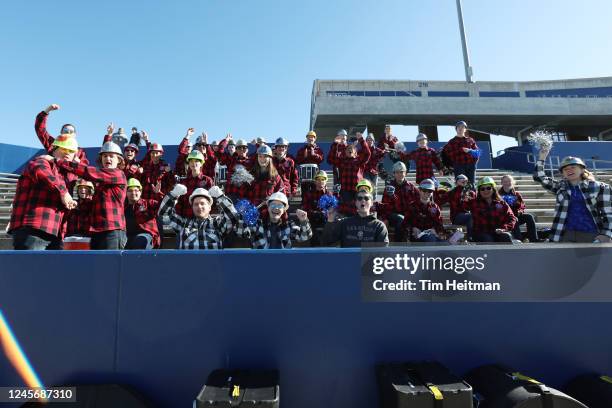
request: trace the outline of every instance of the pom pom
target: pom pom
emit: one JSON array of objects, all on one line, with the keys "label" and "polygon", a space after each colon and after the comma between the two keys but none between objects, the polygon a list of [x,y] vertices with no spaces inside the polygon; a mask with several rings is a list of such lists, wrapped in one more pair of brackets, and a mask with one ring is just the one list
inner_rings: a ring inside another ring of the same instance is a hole
[{"label": "pom pom", "polygon": [[327,217],[327,213],[330,208],[337,209],[338,207],[338,200],[335,196],[327,194],[323,194],[319,200],[318,204],[318,208],[322,210],[322,211]]},{"label": "pom pom", "polygon": [[395,143],[395,151],[398,152],[402,153],[406,152],[406,148],[404,144],[404,143],[398,141],[398,142]]},{"label": "pom pom", "polygon": [[245,223],[249,226],[254,226],[257,222],[259,218],[259,212],[257,208],[249,201],[244,199],[238,201],[235,205],[236,210],[241,216]]},{"label": "pom pom", "polygon": [[508,195],[503,195],[502,197],[503,199],[508,205],[512,207],[515,204],[516,200],[516,196],[510,194]]},{"label": "pom pom", "polygon": [[542,131],[538,131],[530,134],[527,139],[529,143],[535,146],[539,150],[545,150],[549,151],[552,147],[553,143],[552,137],[549,133]]},{"label": "pom pom", "polygon": [[244,166],[237,165],[231,178],[231,183],[234,185],[239,186],[243,184],[250,184],[254,179],[253,175],[248,172]]},{"label": "pom pom", "polygon": [[479,149],[475,149],[477,150],[472,150],[470,151],[470,155],[474,158],[479,159],[479,158],[481,154],[481,150]]}]

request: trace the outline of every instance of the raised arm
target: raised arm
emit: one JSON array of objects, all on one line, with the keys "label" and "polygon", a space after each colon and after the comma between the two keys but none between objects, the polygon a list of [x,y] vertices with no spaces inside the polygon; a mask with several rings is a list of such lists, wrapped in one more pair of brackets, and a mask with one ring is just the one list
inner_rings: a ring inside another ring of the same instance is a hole
[{"label": "raised arm", "polygon": [[187,189],[184,185],[178,184],[163,198],[160,205],[158,214],[161,216],[168,216],[170,223],[170,227],[178,234],[185,226],[188,220],[185,218],[177,214],[175,210],[175,207],[178,197],[187,193]]},{"label": "raised arm", "polygon": [[51,148],[54,141],[54,137],[49,134],[47,130],[47,121],[49,113],[56,110],[60,109],[60,106],[56,104],[52,104],[47,107],[36,116],[35,125],[35,129],[37,136],[45,149],[45,150],[49,151]]},{"label": "raised arm", "polygon": [[124,172],[120,168],[110,169],[99,169],[93,166],[88,166],[84,164],[72,161],[58,160],[56,162],[58,166],[63,168],[87,180],[108,185],[126,185],[127,183]]},{"label": "raised arm", "polygon": [[534,169],[533,179],[541,184],[543,188],[556,194],[560,187],[560,182],[552,178],[547,176],[544,171],[544,163],[550,151],[546,149],[542,149],[539,153],[539,156]]}]

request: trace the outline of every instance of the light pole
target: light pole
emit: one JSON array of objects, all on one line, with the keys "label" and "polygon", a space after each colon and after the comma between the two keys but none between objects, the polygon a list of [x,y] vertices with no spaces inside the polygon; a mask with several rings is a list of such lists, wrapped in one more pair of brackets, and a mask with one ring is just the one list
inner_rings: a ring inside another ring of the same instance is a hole
[{"label": "light pole", "polygon": [[472,78],[473,74],[472,68],[470,64],[469,54],[465,32],[462,10],[461,0],[456,0],[458,16],[460,33],[462,44],[464,64],[466,80],[469,84],[474,82]]}]

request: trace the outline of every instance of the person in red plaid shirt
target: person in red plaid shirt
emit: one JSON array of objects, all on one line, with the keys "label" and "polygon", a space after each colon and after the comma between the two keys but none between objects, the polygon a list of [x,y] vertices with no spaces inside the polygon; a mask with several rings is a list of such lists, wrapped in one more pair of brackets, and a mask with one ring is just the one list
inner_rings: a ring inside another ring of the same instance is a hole
[{"label": "person in red plaid shirt", "polygon": [[158,230],[157,221],[157,214],[160,202],[156,200],[145,200],[141,198],[142,188],[141,183],[136,179],[129,179],[127,186],[127,200],[124,207],[126,222],[126,228],[127,242],[124,249],[148,249],[159,248],[161,244],[160,234]]},{"label": "person in red plaid shirt", "polygon": [[471,212],[473,221],[473,240],[476,242],[513,242],[512,232],[517,220],[508,204],[501,198],[496,190],[496,184],[491,177],[487,176],[480,179],[477,184],[478,192],[476,198],[466,201],[465,208]]},{"label": "person in red plaid shirt", "polygon": [[[50,112],[60,109],[60,105],[55,104],[50,105],[43,111],[38,114],[35,121],[35,130],[39,139],[46,151],[50,153],[53,149],[53,145],[55,138],[48,133],[46,123]],[[60,134],[73,135],[71,136],[76,137],[76,130],[73,124],[64,124],[61,129]],[[79,148],[76,154],[76,157],[85,164],[89,164],[85,151],[83,149]],[[75,178],[74,182],[76,182]]]},{"label": "person in red plaid shirt", "polygon": [[347,146],[347,140],[348,134],[346,130],[342,129],[337,132],[335,140],[331,147],[327,157],[327,161],[332,167],[333,185],[340,185],[340,179],[339,170],[335,164],[337,157],[344,157],[344,151]]},{"label": "person in red plaid shirt", "polygon": [[72,198],[67,186],[67,175],[53,161],[63,159],[72,161],[79,147],[75,138],[67,134],[63,134],[54,140],[51,152],[52,156],[41,156],[30,161],[17,182],[16,190],[12,205],[12,209],[8,232],[13,238],[13,246],[15,250],[42,250],[63,249],[62,241],[65,225],[65,211],[75,209],[77,204]]},{"label": "person in red plaid shirt", "polygon": [[219,152],[216,153],[220,164],[226,166],[226,177],[227,181],[225,187],[225,193],[231,200],[235,200],[242,195],[240,186],[237,186],[231,183],[233,173],[237,165],[241,165],[248,170],[251,168],[254,162],[248,155],[248,146],[245,140],[239,139],[236,143],[236,152],[230,155],[225,149],[228,143],[232,138],[231,134],[229,134],[219,143]]},{"label": "person in red plaid shirt", "polygon": [[[131,143],[124,147],[124,163],[123,170],[126,176],[126,179],[133,178],[140,178],[141,174],[143,173],[143,169],[140,162],[139,163],[136,159],[139,149],[135,143]],[[107,142],[113,141],[114,128],[114,124],[111,122],[107,127],[107,132],[104,137],[103,144]],[[141,132],[147,139],[147,135],[145,131]]]},{"label": "person in red plaid shirt", "polygon": [[515,181],[512,175],[507,174],[507,175],[502,176],[501,181],[502,186],[497,193],[506,201],[511,208],[514,215],[517,219],[513,233],[514,238],[518,240],[522,240],[522,234],[520,230],[520,225],[526,224],[527,228],[527,235],[530,242],[539,242],[534,215],[525,212],[525,204],[521,194],[515,189]]},{"label": "person in red plaid shirt", "polygon": [[[127,181],[124,173],[119,166],[123,166],[123,158],[121,148],[113,142],[107,142],[101,148],[98,161],[100,169],[77,162],[64,159],[56,160],[57,166],[77,175],[96,184],[96,188],[94,193],[90,227],[91,241],[90,245],[91,249],[123,249],[125,242],[125,225],[124,204],[126,196],[126,187]],[[45,156],[49,160],[53,161],[53,157]]]},{"label": "person in red plaid shirt", "polygon": [[416,186],[406,179],[407,169],[403,162],[399,161],[393,164],[393,169],[394,179],[385,188],[380,206],[379,216],[383,219],[387,219],[389,223],[394,229],[396,241],[404,241],[402,224],[404,220],[404,215],[408,210],[410,203],[420,198],[419,192]]},{"label": "person in red plaid shirt", "polygon": [[[161,201],[166,193],[171,189],[175,181],[173,173],[169,164],[162,158],[164,151],[163,146],[158,143],[151,143],[145,159],[142,164],[143,170],[140,180],[143,187],[142,198],[147,200],[152,199]],[[162,189],[158,192],[154,191],[154,187],[161,181]]]},{"label": "person in red plaid shirt", "polygon": [[[323,150],[315,144],[317,136],[315,131],[310,130],[306,136],[306,143],[298,150],[295,158],[295,162],[298,167],[307,164],[314,164],[318,166],[323,161],[324,155]],[[314,182],[310,181],[301,182],[301,190],[302,194],[313,189],[314,187]]]},{"label": "person in red plaid shirt", "polygon": [[434,179],[433,165],[439,170],[439,176],[443,176],[442,168],[442,164],[435,149],[431,148],[427,146],[428,140],[427,136],[423,133],[419,133],[416,138],[418,148],[408,153],[400,152],[399,156],[401,160],[407,162],[411,160],[415,162],[416,166],[416,182],[419,183],[425,179]]},{"label": "person in red plaid shirt", "polygon": [[251,171],[254,178],[253,182],[249,185],[243,185],[241,188],[241,197],[246,198],[252,203],[257,206],[275,192],[283,192],[284,185],[280,176],[273,162],[271,149],[266,145],[262,145],[257,152],[257,159]]},{"label": "person in red plaid shirt", "polygon": [[66,217],[67,218],[66,227],[66,236],[78,236],[85,237],[89,236],[89,231],[91,220],[91,214],[93,206],[93,200],[94,186],[92,182],[80,178],[77,182],[75,187],[77,191],[78,201],[77,199],[78,206],[74,209],[69,211]]},{"label": "person in red plaid shirt", "polygon": [[442,150],[443,155],[447,157],[451,164],[455,175],[463,174],[467,176],[472,186],[475,182],[475,170],[478,157],[480,151],[475,142],[467,133],[468,126],[466,122],[460,121],[454,126],[457,132],[456,136],[449,140]]},{"label": "person in red plaid shirt", "polygon": [[468,179],[466,175],[461,174],[456,176],[455,187],[453,188],[445,194],[437,194],[434,198],[437,204],[441,206],[447,203],[449,204],[450,212],[450,220],[452,224],[466,226],[467,231],[467,235],[470,239],[472,236],[473,223],[472,216],[466,209],[465,211],[466,202],[476,198],[476,193],[472,190],[467,188]]},{"label": "person in red plaid shirt", "polygon": [[339,148],[340,141],[338,136],[331,147],[328,161],[337,167],[339,171],[341,188],[340,193],[340,205],[354,207],[354,200],[356,192],[356,186],[359,180],[363,178],[364,170],[367,163],[370,158],[371,152],[361,133],[357,133],[358,140],[357,141],[361,149],[358,154],[356,144],[352,143],[346,146],[342,155]]},{"label": "person in red plaid shirt", "polygon": [[187,174],[187,164],[186,160],[187,156],[191,151],[191,144],[190,139],[194,132],[194,128],[189,128],[186,133],[184,137],[181,141],[178,147],[178,154],[175,163],[174,174],[179,177],[185,177]]},{"label": "person in red plaid shirt", "polygon": [[397,137],[393,136],[391,126],[389,125],[385,125],[384,133],[384,137],[380,138],[377,144],[377,147],[384,150],[389,149],[395,149],[395,145],[399,141]]},{"label": "person in red plaid shirt", "polygon": [[189,218],[193,217],[192,207],[189,201],[189,197],[194,190],[198,188],[204,188],[208,190],[214,185],[214,180],[203,173],[203,167],[205,162],[205,158],[200,151],[194,150],[187,157],[188,173],[186,177],[179,178],[179,182],[187,188],[187,193],[178,198],[175,210],[178,215],[185,218]]},{"label": "person in red plaid shirt", "polygon": [[401,227],[408,239],[413,242],[443,242],[444,231],[442,217],[440,208],[432,199],[436,187],[432,179],[425,179],[419,185],[419,199],[411,202],[404,216],[404,219]]},{"label": "person in red plaid shirt", "polygon": [[293,159],[287,156],[287,150],[289,144],[287,140],[281,137],[277,139],[274,148],[274,153],[273,162],[283,182],[285,192],[288,197],[297,195],[298,175],[295,163]]},{"label": "person in red plaid shirt", "polygon": [[[206,132],[202,132],[201,136],[198,136],[192,150],[197,150],[204,156],[205,162],[202,170],[204,174],[214,180],[216,166],[218,162],[217,155],[210,144],[208,142],[208,136]],[[186,160],[187,156],[190,152],[189,148],[189,140],[183,139],[179,148],[179,155],[175,164],[175,171],[177,175],[184,176],[187,174],[188,170],[186,166]]]},{"label": "person in red plaid shirt", "polygon": [[375,139],[373,134],[369,133],[366,139],[366,141],[371,150],[371,154],[370,158],[366,164],[364,171],[364,177],[370,181],[375,191],[377,186],[378,176],[378,172],[379,166],[385,155],[386,151],[374,145]]},{"label": "person in red plaid shirt", "polygon": [[323,195],[334,196],[338,197],[327,189],[327,184],[328,178],[327,174],[324,170],[320,170],[315,176],[314,189],[304,192],[302,196],[302,208],[307,214],[313,229],[313,236],[311,240],[311,246],[318,246],[320,243],[320,233],[316,229],[323,227],[325,223],[325,215],[319,207],[319,201]]}]

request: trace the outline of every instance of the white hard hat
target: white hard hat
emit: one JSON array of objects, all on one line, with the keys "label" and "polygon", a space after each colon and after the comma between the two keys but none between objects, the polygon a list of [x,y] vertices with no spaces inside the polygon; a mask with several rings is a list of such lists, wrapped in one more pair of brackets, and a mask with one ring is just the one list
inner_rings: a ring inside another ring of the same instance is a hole
[{"label": "white hard hat", "polygon": [[272,201],[279,201],[283,203],[285,207],[285,210],[288,209],[289,205],[287,197],[284,193],[280,192],[275,192],[269,196],[266,202],[266,204],[268,204]]},{"label": "white hard hat", "polygon": [[189,202],[191,206],[193,204],[193,200],[197,197],[205,197],[212,205],[213,199],[212,197],[206,188],[196,188],[192,193],[189,198]]}]

